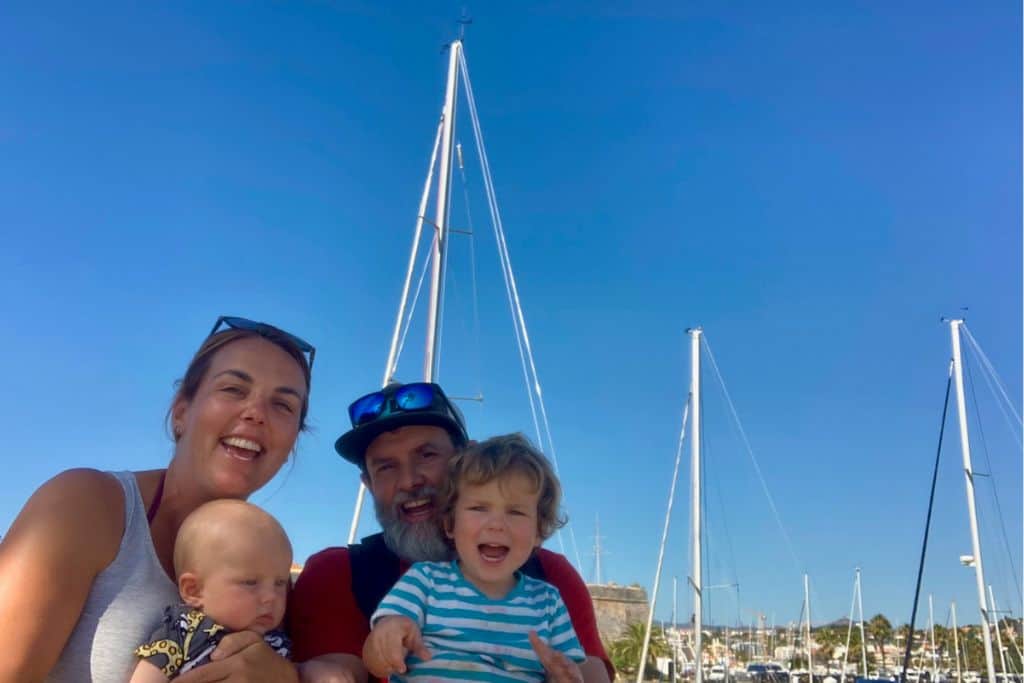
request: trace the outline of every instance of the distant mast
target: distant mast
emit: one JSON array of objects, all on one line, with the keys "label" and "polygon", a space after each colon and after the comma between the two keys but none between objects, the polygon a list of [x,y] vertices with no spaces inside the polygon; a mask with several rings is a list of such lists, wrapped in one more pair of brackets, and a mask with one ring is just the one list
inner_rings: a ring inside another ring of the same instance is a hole
[{"label": "distant mast", "polygon": [[690,411],[692,416],[691,443],[691,517],[692,573],[691,580],[694,598],[694,615],[693,619],[695,683],[703,683],[702,668],[702,588],[701,565],[701,539],[700,446],[701,440],[700,347],[701,327],[689,329],[691,340],[691,402]]},{"label": "distant mast", "polygon": [[807,659],[808,683],[813,683],[813,676],[812,672],[813,668],[811,642],[811,609],[809,597],[809,576],[805,572],[804,577],[804,587],[807,625],[806,632],[806,649]]},{"label": "distant mast", "polygon": [[988,683],[995,683],[996,679],[992,648],[988,609],[986,595],[974,491],[974,475],[972,466],[963,380],[960,338],[960,329],[964,321],[960,319],[949,320],[953,358],[953,364],[963,466],[965,476],[966,494],[972,542],[972,555],[968,563],[975,568],[975,572],[988,679]]}]

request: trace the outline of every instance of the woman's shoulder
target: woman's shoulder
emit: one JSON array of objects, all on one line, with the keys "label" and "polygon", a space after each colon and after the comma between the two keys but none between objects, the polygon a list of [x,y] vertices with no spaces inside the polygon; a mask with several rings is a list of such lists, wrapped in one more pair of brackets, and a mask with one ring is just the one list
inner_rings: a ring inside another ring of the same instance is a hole
[{"label": "woman's shoulder", "polygon": [[124,492],[121,484],[112,473],[89,468],[76,468],[63,471],[44,483],[33,496],[47,499],[59,508],[69,510],[95,518],[94,515],[108,515],[118,518],[124,518]]},{"label": "woman's shoulder", "polygon": [[95,469],[79,468],[61,472],[40,486],[26,504],[11,530],[11,535],[16,531],[23,531],[43,542],[46,546],[72,548],[90,546],[101,551],[112,542],[116,543],[123,533],[125,514],[124,492],[118,480],[110,474]]}]

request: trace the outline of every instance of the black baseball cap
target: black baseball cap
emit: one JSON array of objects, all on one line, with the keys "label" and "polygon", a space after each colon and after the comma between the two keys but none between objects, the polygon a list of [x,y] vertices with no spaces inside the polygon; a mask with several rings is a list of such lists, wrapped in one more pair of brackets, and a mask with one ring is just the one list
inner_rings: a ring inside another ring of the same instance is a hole
[{"label": "black baseball cap", "polygon": [[334,447],[340,456],[363,469],[366,450],[370,443],[384,432],[393,431],[405,426],[416,425],[437,426],[447,430],[456,448],[464,445],[468,440],[464,419],[460,411],[447,397],[440,386],[434,383],[422,382],[404,384],[393,382],[382,389],[363,396],[350,404],[348,411],[352,428],[337,439]]}]

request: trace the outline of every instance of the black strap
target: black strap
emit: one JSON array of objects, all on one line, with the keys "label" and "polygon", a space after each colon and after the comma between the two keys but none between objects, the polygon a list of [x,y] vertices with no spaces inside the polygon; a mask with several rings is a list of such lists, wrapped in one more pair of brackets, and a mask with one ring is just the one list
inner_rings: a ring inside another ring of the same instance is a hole
[{"label": "black strap", "polygon": [[154,497],[147,512],[147,522],[151,525],[158,511],[162,498],[166,475],[166,469],[161,474],[155,493]]},{"label": "black strap", "polygon": [[348,546],[349,553],[353,594],[360,609],[368,621],[385,595],[401,576],[401,569],[399,559],[385,544],[382,532],[361,539],[360,543]]},{"label": "black strap", "polygon": [[[362,538],[360,543],[348,546],[349,553],[352,583],[351,588],[358,606],[368,621],[383,598],[399,579],[402,573],[399,559],[387,546],[381,533]],[[522,567],[520,571],[534,579],[545,581],[545,572],[536,551]]]}]

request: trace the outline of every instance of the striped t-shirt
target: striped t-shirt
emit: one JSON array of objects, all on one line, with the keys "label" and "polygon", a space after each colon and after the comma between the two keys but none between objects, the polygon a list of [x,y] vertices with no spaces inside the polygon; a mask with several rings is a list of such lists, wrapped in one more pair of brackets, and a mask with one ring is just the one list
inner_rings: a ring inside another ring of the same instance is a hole
[{"label": "striped t-shirt", "polygon": [[506,597],[497,600],[489,598],[466,580],[456,562],[416,562],[384,597],[371,619],[371,626],[384,616],[399,615],[409,617],[420,627],[425,645],[432,657],[424,661],[411,654],[406,659],[408,670],[404,676],[392,676],[392,681],[459,680],[515,681],[543,681],[545,676],[543,667],[528,639],[528,631],[535,630],[541,640],[577,663],[587,659],[574,631],[566,608],[557,589],[545,582],[517,573],[517,583]]}]

